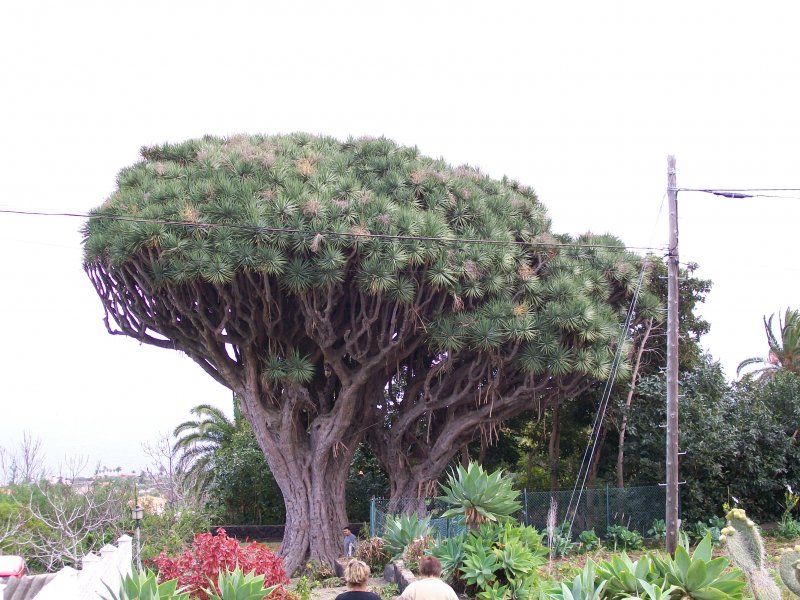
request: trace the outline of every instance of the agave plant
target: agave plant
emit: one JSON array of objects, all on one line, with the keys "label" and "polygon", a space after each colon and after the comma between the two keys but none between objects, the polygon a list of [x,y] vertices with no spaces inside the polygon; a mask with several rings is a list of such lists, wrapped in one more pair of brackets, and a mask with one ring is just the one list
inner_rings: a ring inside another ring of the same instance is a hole
[{"label": "agave plant", "polygon": [[264,575],[256,575],[252,572],[245,574],[238,566],[233,572],[221,572],[217,581],[217,589],[212,588],[205,591],[208,595],[209,600],[262,600],[270,595],[280,586],[275,585],[264,588]]},{"label": "agave plant", "polygon": [[549,594],[553,600],[599,600],[605,596],[604,592],[607,582],[601,578],[596,578],[595,573],[595,566],[592,560],[588,560],[584,568],[574,579],[570,585],[562,582],[560,591]]},{"label": "agave plant", "polygon": [[597,575],[606,582],[605,597],[613,599],[618,599],[638,596],[645,592],[645,583],[655,583],[664,578],[658,567],[658,563],[645,554],[638,561],[632,561],[624,551],[621,555],[613,555],[610,560],[602,563],[597,567]]},{"label": "agave plant", "polygon": [[150,570],[126,575],[121,582],[119,593],[115,593],[108,585],[104,584],[110,595],[106,600],[189,600],[189,594],[177,592],[177,579],[172,579],[158,584],[157,575]]},{"label": "agave plant", "polygon": [[383,537],[385,544],[385,548],[393,559],[400,557],[408,545],[415,540],[428,537],[430,530],[430,517],[426,517],[421,519],[415,514],[408,515],[391,515],[387,516]]},{"label": "agave plant", "polygon": [[676,597],[690,597],[696,600],[722,600],[741,599],[745,583],[742,571],[735,567],[723,575],[723,571],[729,566],[729,560],[723,556],[712,560],[712,549],[711,534],[706,534],[691,556],[684,547],[679,545],[676,549],[674,559],[665,560],[666,574],[666,583],[672,586],[672,595]]},{"label": "agave plant", "polygon": [[442,515],[444,518],[463,514],[464,522],[471,530],[477,528],[482,522],[499,522],[511,520],[513,514],[521,510],[522,506],[518,499],[519,491],[513,489],[513,478],[504,475],[501,468],[489,475],[478,463],[470,462],[466,469],[460,465],[449,474],[447,483],[441,486],[444,493],[439,499],[454,506]]}]

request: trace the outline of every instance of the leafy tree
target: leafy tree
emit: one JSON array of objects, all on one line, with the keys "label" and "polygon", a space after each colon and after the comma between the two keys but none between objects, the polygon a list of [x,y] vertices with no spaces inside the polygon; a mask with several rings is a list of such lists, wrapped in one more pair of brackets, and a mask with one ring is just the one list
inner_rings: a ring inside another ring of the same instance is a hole
[{"label": "leafy tree", "polygon": [[182,423],[175,428],[173,434],[177,439],[173,448],[180,456],[177,466],[179,470],[184,472],[188,480],[195,482],[199,489],[207,488],[213,477],[213,470],[209,467],[216,452],[231,443],[243,420],[236,401],[234,399],[234,420],[229,419],[220,408],[205,404],[192,408],[190,412],[195,415],[196,419]]},{"label": "leafy tree", "polygon": [[767,359],[755,357],[747,359],[741,362],[737,368],[737,376],[746,367],[753,364],[761,364],[765,366],[754,372],[771,377],[776,371],[785,370],[800,376],[800,310],[792,310],[787,307],[783,319],[779,318],[779,330],[776,336],[773,327],[774,314],[768,318],[764,317],[764,326],[769,348],[769,353]]},{"label": "leafy tree", "polygon": [[410,495],[437,478],[454,453],[477,434],[537,403],[544,407],[586,389],[594,380],[607,378],[622,316],[634,289],[640,262],[613,236],[553,236],[544,209],[531,189],[509,180],[496,181],[469,167],[454,168],[384,139],[338,140],[301,134],[210,138],[142,149],[143,160],[119,173],[118,188],[86,224],[84,267],[104,305],[108,330],[155,346],[183,351],[212,377],[235,391],[286,501],[286,532],[281,550],[290,572],[309,558],[328,561],[338,554],[340,529],[346,521],[344,488],[353,454],[364,436],[389,474],[392,496]]},{"label": "leafy tree", "polygon": [[284,502],[279,488],[269,469],[263,453],[259,447],[248,421],[242,420],[241,424],[228,440],[213,453],[208,465],[213,474],[207,489],[209,509],[226,525],[281,523],[285,520]]},{"label": "leafy tree", "polygon": [[346,502],[347,514],[351,522],[365,522],[370,520],[370,501],[373,496],[384,497],[388,495],[389,487],[389,478],[367,444],[362,442],[357,449],[350,467],[346,487]]}]

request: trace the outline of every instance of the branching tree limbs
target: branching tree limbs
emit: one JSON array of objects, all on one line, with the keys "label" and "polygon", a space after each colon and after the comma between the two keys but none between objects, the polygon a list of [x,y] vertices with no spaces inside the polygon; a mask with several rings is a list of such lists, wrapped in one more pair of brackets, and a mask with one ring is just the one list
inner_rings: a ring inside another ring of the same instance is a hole
[{"label": "branching tree limbs", "polygon": [[120,172],[118,189],[86,226],[85,268],[104,305],[108,330],[155,346],[183,351],[219,382],[236,391],[286,502],[287,528],[281,551],[290,572],[308,557],[327,561],[339,553],[339,529],[345,522],[344,487],[352,454],[366,435],[394,478],[393,491],[401,494],[423,479],[435,479],[448,459],[485,424],[503,420],[535,402],[548,403],[609,375],[610,357],[641,261],[611,236],[555,237],[533,191],[509,180],[495,181],[468,167],[453,168],[384,139],[338,140],[297,134],[287,136],[210,138],[144,149],[142,162]]}]

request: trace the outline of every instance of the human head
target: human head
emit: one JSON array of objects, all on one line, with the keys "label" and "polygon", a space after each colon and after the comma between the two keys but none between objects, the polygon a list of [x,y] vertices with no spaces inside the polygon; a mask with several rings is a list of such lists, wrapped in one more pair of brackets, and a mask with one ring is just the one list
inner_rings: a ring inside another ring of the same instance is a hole
[{"label": "human head", "polygon": [[356,559],[352,559],[346,566],[344,570],[344,579],[349,587],[357,587],[366,584],[370,574],[370,567],[365,563]]},{"label": "human head", "polygon": [[347,527],[346,526],[343,530],[343,533],[345,537],[351,535],[351,532],[349,528]]},{"label": "human head", "polygon": [[432,556],[426,556],[420,560],[419,567],[419,574],[426,577],[438,577],[441,573],[442,568],[441,564],[437,558]]}]

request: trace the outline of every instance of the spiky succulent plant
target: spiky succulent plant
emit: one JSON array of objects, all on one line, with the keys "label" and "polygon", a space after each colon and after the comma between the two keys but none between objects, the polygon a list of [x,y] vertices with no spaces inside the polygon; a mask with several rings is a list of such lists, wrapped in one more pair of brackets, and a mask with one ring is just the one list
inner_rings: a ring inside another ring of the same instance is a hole
[{"label": "spiky succulent plant", "polygon": [[788,589],[796,596],[800,596],[800,545],[790,548],[786,548],[782,550],[779,566],[779,572],[781,579]]},{"label": "spiky succulent plant", "polygon": [[752,520],[748,518],[745,511],[739,508],[730,510],[726,516],[728,523],[721,533],[721,539],[726,545],[727,551],[735,565],[741,568],[745,575],[752,592],[756,600],[781,600],[781,593],[767,569],[767,562],[762,539],[758,527]]},{"label": "spiky succulent plant", "polygon": [[469,528],[474,529],[484,522],[502,522],[512,519],[515,513],[521,510],[522,506],[518,499],[521,492],[513,488],[513,478],[499,469],[489,474],[478,463],[470,462],[466,469],[460,465],[448,475],[447,483],[441,485],[443,494],[439,499],[453,506],[444,513],[444,517],[463,515],[464,522]]}]

